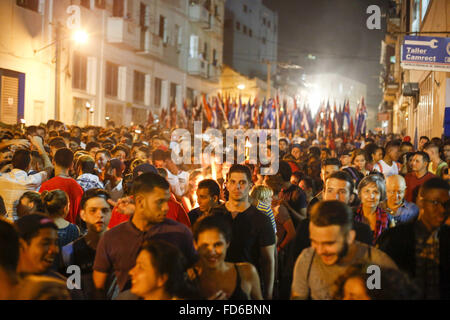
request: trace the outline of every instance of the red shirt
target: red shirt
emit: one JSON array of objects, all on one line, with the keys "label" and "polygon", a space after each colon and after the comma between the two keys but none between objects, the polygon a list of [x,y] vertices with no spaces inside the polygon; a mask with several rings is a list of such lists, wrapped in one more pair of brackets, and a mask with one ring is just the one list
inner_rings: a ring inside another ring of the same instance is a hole
[{"label": "red shirt", "polygon": [[413,202],[414,204],[418,193],[418,190],[423,183],[432,178],[436,177],[435,175],[429,172],[427,172],[424,176],[419,179],[416,177],[415,173],[408,173],[405,177],[406,184],[405,199],[409,202]]},{"label": "red shirt", "polygon": [[83,195],[83,190],[79,184],[74,179],[66,177],[57,176],[43,183],[42,184],[39,190],[40,194],[44,191],[50,191],[59,189],[66,192],[69,198],[70,204],[69,209],[69,213],[65,219],[71,223],[76,224],[80,208],[80,202]]},{"label": "red shirt", "polygon": [[[172,193],[171,197],[168,202],[169,209],[166,218],[168,218],[179,222],[185,225],[189,228],[191,227],[190,221],[187,213],[180,203],[176,199]],[[111,220],[108,226],[109,230],[114,227],[121,223],[129,220],[130,216],[121,213],[117,211],[116,206],[112,212]]]}]

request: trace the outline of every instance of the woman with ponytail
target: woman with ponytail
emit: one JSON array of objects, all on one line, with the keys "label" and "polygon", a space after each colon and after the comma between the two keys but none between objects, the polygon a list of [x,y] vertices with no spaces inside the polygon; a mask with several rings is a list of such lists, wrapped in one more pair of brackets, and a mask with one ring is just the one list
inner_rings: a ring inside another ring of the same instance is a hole
[{"label": "woman with ponytail", "polygon": [[45,213],[49,215],[54,221],[58,228],[58,241],[60,248],[71,242],[77,239],[80,235],[80,231],[77,226],[65,220],[70,208],[69,203],[69,199],[67,195],[64,191],[56,189],[58,190],[46,191],[42,192],[41,197],[45,209]]}]

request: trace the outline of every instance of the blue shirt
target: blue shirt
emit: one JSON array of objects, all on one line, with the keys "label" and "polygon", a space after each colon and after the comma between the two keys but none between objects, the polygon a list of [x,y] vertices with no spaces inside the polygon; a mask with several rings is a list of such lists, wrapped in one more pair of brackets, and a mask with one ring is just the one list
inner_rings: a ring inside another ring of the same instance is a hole
[{"label": "blue shirt", "polygon": [[394,221],[396,225],[404,223],[413,222],[416,220],[419,214],[419,209],[416,204],[404,200],[403,204],[399,207],[395,216],[391,214],[390,208],[386,208],[388,213],[389,213],[389,220],[390,224]]},{"label": "blue shirt", "polygon": [[267,205],[260,201],[258,201],[256,208],[262,212],[267,216],[268,216],[270,220],[275,233],[275,234],[277,233],[276,222],[274,216],[273,210],[272,210],[271,206]]}]

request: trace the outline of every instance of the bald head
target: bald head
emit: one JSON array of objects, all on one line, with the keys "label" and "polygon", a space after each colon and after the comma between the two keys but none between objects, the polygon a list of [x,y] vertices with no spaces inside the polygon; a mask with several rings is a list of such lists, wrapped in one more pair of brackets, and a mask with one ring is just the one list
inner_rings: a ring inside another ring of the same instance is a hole
[{"label": "bald head", "polygon": [[393,175],[386,178],[386,182],[387,204],[389,208],[393,209],[401,205],[403,202],[404,197],[406,188],[406,184],[405,180],[402,176],[398,175]]}]

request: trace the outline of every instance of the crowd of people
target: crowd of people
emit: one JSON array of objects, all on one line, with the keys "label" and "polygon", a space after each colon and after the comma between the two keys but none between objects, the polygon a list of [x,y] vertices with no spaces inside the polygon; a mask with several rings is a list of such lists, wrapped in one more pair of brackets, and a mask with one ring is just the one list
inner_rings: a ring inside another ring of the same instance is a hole
[{"label": "crowd of people", "polygon": [[[65,299],[81,300],[104,299],[120,300],[221,299],[237,300],[306,299],[369,300],[386,299],[450,299],[450,192],[448,167],[450,163],[450,141],[422,136],[415,147],[408,136],[372,134],[351,139],[344,135],[324,138],[309,133],[279,138],[279,170],[274,175],[261,175],[260,170],[264,165],[246,160],[242,163],[210,162],[205,160],[200,164],[177,164],[170,155],[177,142],[171,141],[171,133],[154,125],[115,128],[111,122],[105,127],[76,127],[52,120],[39,126],[0,128],[0,299],[46,300]],[[371,274],[374,265],[380,273]],[[214,154],[213,160],[225,155]]]}]

